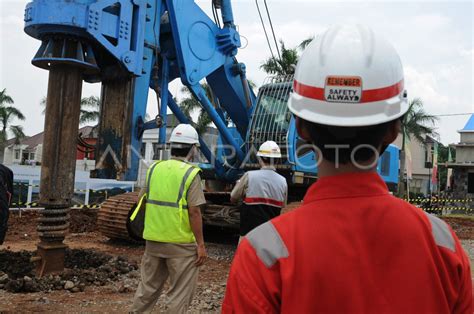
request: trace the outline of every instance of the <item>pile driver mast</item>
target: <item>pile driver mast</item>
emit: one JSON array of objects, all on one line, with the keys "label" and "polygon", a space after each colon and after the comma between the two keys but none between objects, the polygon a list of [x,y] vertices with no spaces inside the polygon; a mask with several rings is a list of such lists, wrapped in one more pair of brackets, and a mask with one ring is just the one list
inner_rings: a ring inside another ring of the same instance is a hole
[{"label": "pile driver mast", "polygon": [[[193,0],[32,0],[25,9],[25,33],[43,42],[32,61],[33,65],[49,70],[43,160],[40,188],[40,202],[45,209],[38,228],[41,241],[38,246],[37,269],[40,275],[63,270],[64,246],[63,241],[68,225],[68,213],[74,188],[76,139],[78,130],[82,82],[102,82],[98,146],[96,150],[97,165],[93,177],[132,180],[137,179],[141,139],[144,129],[160,127],[159,143],[164,146],[166,139],[166,115],[169,108],[181,123],[189,123],[168,90],[169,83],[178,77],[189,88],[216,125],[225,144],[230,145],[235,153],[234,164],[229,164],[222,155],[216,156],[201,139],[201,149],[205,157],[214,163],[216,176],[222,179],[235,180],[235,168],[246,156],[240,144],[247,133],[256,98],[247,81],[244,64],[237,62],[235,57],[240,44],[240,36],[235,27],[230,0],[213,1],[213,7],[221,9],[223,26],[216,25]],[[160,99],[160,113],[155,121],[144,123],[149,88],[156,91]],[[199,83],[205,78],[222,106],[215,108]],[[236,127],[237,134],[227,128],[230,119]]]}]

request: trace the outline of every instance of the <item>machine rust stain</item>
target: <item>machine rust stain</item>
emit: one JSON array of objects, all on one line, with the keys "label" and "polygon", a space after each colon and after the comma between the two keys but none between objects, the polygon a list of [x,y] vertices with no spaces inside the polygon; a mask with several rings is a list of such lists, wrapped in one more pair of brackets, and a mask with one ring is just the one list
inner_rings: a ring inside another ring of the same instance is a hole
[{"label": "machine rust stain", "polygon": [[127,167],[128,150],[130,143],[130,139],[131,117],[133,113],[133,101],[132,86],[135,82],[131,78],[127,80],[125,79],[120,80],[103,82],[101,96],[101,115],[99,125],[99,138],[97,146],[96,162],[97,160],[96,172],[102,172],[102,178],[104,176],[120,180],[123,172]]}]

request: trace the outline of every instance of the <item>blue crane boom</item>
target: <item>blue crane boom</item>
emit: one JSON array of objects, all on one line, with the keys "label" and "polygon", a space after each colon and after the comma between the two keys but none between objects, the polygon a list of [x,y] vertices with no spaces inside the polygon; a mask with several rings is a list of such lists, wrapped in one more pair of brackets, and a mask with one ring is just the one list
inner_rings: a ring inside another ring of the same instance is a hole
[{"label": "blue crane boom", "polygon": [[[145,128],[160,127],[159,144],[165,144],[167,108],[171,109],[181,122],[187,122],[167,91],[169,83],[178,78],[187,86],[212,119],[225,143],[233,148],[238,162],[246,157],[233,133],[228,130],[228,118],[232,121],[242,139],[246,136],[256,98],[246,79],[245,65],[237,61],[235,56],[240,45],[240,37],[234,25],[231,1],[225,0],[219,3],[224,24],[222,28],[210,19],[194,1],[174,0],[151,1],[143,0],[35,0],[27,5],[25,12],[25,32],[31,36],[41,40],[42,44],[32,63],[37,66],[48,69],[60,65],[82,69],[82,76],[86,82],[102,82],[102,118],[100,122],[100,137],[97,155],[102,157],[95,172],[96,177],[135,180],[137,176],[140,146],[149,87],[160,92],[160,125],[147,124]],[[227,175],[222,156],[213,156],[211,149],[202,142],[205,158],[216,161],[217,175],[223,178]],[[221,107],[216,109],[199,83],[205,78]]]}]

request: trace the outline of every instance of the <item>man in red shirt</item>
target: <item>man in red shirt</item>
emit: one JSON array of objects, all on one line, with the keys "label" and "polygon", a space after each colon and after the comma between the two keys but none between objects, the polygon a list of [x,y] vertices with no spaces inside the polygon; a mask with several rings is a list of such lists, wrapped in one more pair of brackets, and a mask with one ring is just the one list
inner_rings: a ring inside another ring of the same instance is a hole
[{"label": "man in red shirt", "polygon": [[308,190],[301,207],[261,225],[247,235],[238,247],[229,276],[223,307],[223,313],[419,313],[472,313],[472,287],[469,261],[453,231],[442,220],[390,195],[385,184],[376,171],[378,157],[400,132],[403,117],[409,108],[403,86],[403,70],[397,53],[390,45],[367,28],[360,26],[347,27],[335,26],[313,41],[300,59],[295,73],[294,90],[288,106],[295,116],[299,135],[315,146],[319,156],[318,181]]}]

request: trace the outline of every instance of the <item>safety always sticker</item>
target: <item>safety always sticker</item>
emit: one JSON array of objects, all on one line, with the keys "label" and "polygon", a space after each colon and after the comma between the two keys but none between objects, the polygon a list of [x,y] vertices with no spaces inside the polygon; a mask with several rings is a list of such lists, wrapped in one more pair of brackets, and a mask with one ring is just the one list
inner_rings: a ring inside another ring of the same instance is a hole
[{"label": "safety always sticker", "polygon": [[335,102],[356,103],[360,102],[362,95],[362,80],[360,77],[352,76],[327,76],[325,84],[325,99],[329,102]]}]

